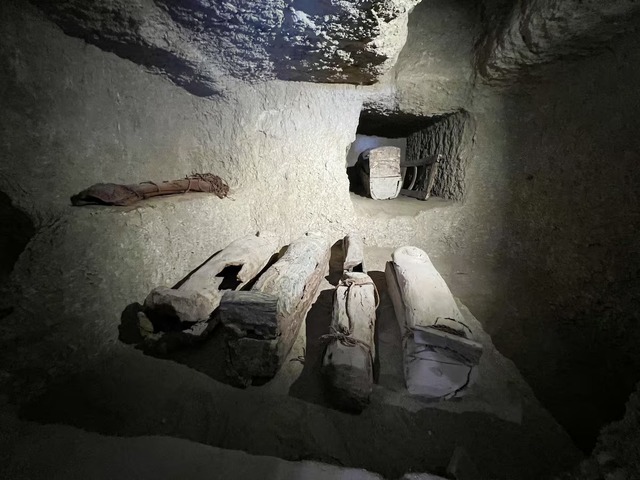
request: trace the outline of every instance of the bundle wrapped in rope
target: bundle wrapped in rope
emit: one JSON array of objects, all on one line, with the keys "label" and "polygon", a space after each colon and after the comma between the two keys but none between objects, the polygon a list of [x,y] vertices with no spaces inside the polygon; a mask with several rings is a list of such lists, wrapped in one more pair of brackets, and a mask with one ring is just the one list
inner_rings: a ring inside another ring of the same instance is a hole
[{"label": "bundle wrapped in rope", "polygon": [[223,179],[216,175],[209,173],[192,175],[179,180],[165,181],[160,183],[150,182],[143,182],[139,184],[125,185],[109,183],[101,183],[95,184],[71,197],[71,201],[74,206],[79,206],[96,204],[101,205],[127,206],[148,198],[158,196],[178,194],[190,192],[199,192],[212,193],[221,198],[227,197],[229,190],[229,186]]},{"label": "bundle wrapped in rope", "polygon": [[327,343],[322,369],[332,393],[332,402],[341,409],[357,412],[361,411],[369,402],[369,398],[373,388],[373,367],[375,356],[374,334],[378,297],[375,285],[367,274],[359,272],[346,272],[335,290],[330,333],[322,336],[321,340]]}]

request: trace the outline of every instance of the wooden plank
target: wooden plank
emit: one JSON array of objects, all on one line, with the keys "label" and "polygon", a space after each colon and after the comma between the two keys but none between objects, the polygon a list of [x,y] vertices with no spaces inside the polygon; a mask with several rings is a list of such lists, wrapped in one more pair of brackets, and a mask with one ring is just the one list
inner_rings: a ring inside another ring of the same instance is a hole
[{"label": "wooden plank", "polygon": [[330,334],[324,337],[329,341],[323,359],[323,372],[332,393],[332,400],[335,405],[346,410],[359,412],[368,405],[373,386],[373,366],[375,355],[374,335],[376,316],[376,288],[370,277],[364,273],[354,272],[346,272],[335,290]]},{"label": "wooden plank", "polygon": [[278,298],[273,295],[255,291],[228,291],[223,295],[218,311],[220,320],[225,327],[235,330],[235,335],[239,337],[249,336],[264,339],[275,339],[278,334],[277,305]]},{"label": "wooden plank", "polygon": [[187,329],[176,331],[162,331],[154,332],[154,328],[152,323],[141,310],[138,314],[139,329],[143,340],[139,347],[146,353],[159,356],[165,356],[177,350],[191,346],[195,346],[203,342],[213,330],[215,324],[212,322],[202,322],[192,323]]},{"label": "wooden plank", "polygon": [[425,187],[426,194],[425,201],[429,198],[432,192],[435,181],[436,176],[439,166],[439,156],[438,160],[431,165],[427,179],[426,189]]},{"label": "wooden plank", "polygon": [[376,200],[390,200],[396,198],[400,191],[402,184],[402,179],[399,175],[398,177],[389,177],[371,178],[369,182],[369,193],[370,197]]},{"label": "wooden plank", "polygon": [[225,291],[239,289],[258,275],[278,250],[279,244],[277,235],[269,232],[263,232],[258,235],[248,235],[233,242],[209,260],[185,280],[178,288],[158,287],[151,291],[144,302],[145,312],[154,323],[171,322],[194,323],[208,321],[212,312],[217,308]]},{"label": "wooden plank", "polygon": [[351,233],[343,238],[343,248],[345,255],[345,260],[343,266],[344,271],[353,271],[366,273],[366,269],[364,259],[364,245],[362,237],[356,233]]},{"label": "wooden plank", "polygon": [[434,163],[438,160],[438,156],[432,155],[433,156],[428,156],[417,159],[406,159],[400,163],[401,168],[413,167],[426,166],[430,165]]},{"label": "wooden plank", "polygon": [[475,378],[475,367],[479,362],[482,351],[482,345],[475,341],[473,333],[465,323],[463,318],[448,287],[431,262],[426,253],[415,247],[402,247],[393,252],[393,261],[387,263],[386,274],[388,289],[403,337],[403,349],[405,381],[410,393],[432,398],[450,398],[463,395]]},{"label": "wooden plank", "polygon": [[227,375],[233,379],[240,386],[247,386],[251,384],[253,379],[267,379],[273,377],[282,364],[282,359],[278,353],[278,340],[272,340],[247,337],[236,337],[233,332],[227,331],[226,341],[227,343]]},{"label": "wooden plank", "polygon": [[460,336],[451,334],[444,331],[438,330],[432,327],[417,327],[413,329],[414,339],[417,344],[425,345],[429,345],[447,350],[454,351],[462,356],[469,364],[478,364],[483,351],[482,347],[479,343]]},{"label": "wooden plank", "polygon": [[[282,257],[262,275],[251,290],[277,298],[277,340],[263,336],[246,337],[234,329],[227,329],[229,353],[229,369],[240,381],[249,382],[252,377],[274,376],[291,349],[296,338],[303,320],[317,295],[319,286],[328,269],[330,250],[330,241],[320,234],[310,233],[293,242]],[[252,352],[253,358],[247,358],[243,352]],[[274,363],[273,354],[278,359]]]},{"label": "wooden plank", "polygon": [[413,167],[417,169],[414,173],[416,177],[408,188],[402,188],[400,192],[401,195],[412,197],[421,200],[428,200],[431,195],[435,181],[436,176],[439,166],[441,155],[436,156],[426,157],[418,162],[426,162],[418,165],[415,161],[416,165],[402,165],[405,167]]}]

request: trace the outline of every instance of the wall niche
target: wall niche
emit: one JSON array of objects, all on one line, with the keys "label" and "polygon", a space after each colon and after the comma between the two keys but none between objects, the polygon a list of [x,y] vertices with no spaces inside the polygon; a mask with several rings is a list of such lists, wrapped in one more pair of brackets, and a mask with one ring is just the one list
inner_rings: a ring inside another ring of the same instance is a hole
[{"label": "wall niche", "polygon": [[[442,206],[442,201],[463,201],[466,191],[465,173],[469,158],[474,129],[470,116],[466,111],[458,111],[442,115],[420,116],[391,112],[384,113],[365,110],[361,114],[356,139],[351,145],[347,153],[346,167],[354,203],[381,201],[394,204],[403,204],[403,211],[409,209],[417,212],[436,203]],[[400,185],[397,197],[387,200],[373,200],[367,184],[369,171],[369,155],[371,150],[380,147],[396,147],[400,165]]]}]

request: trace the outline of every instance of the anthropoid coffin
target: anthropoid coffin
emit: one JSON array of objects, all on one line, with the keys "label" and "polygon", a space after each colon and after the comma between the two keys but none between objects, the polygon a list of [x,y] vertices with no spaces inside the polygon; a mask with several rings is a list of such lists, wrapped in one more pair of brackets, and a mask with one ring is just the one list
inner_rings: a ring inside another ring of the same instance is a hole
[{"label": "anthropoid coffin", "polygon": [[330,390],[333,403],[338,407],[346,410],[359,412],[368,405],[373,386],[373,368],[375,356],[374,334],[375,330],[377,299],[376,288],[372,280],[366,273],[354,272],[345,272],[334,293],[332,317],[329,334],[323,337],[327,344],[323,360],[322,369]]},{"label": "anthropoid coffin", "polygon": [[282,257],[265,272],[261,276],[250,291],[226,292],[219,307],[220,318],[225,328],[228,357],[228,373],[240,383],[247,385],[255,378],[270,378],[275,375],[289,353],[298,334],[302,323],[317,294],[321,282],[328,270],[330,251],[330,242],[323,235],[310,233],[291,243]]},{"label": "anthropoid coffin", "polygon": [[[146,339],[147,346],[161,339],[167,331],[175,334],[179,332],[183,340],[188,340],[184,336],[200,337],[214,326],[210,315],[218,306],[225,291],[239,290],[255,278],[266,266],[279,249],[278,237],[272,232],[262,232],[256,235],[248,235],[233,242],[216,254],[179,284],[178,288],[160,287],[154,288],[145,299],[143,311],[138,314],[141,332]],[[164,338],[163,343],[168,339]]]},{"label": "anthropoid coffin", "polygon": [[376,200],[384,200],[396,198],[400,191],[402,184],[402,177],[400,163],[401,155],[401,151],[399,147],[389,146],[385,146],[370,149],[362,153],[359,160],[359,172],[367,195]]},{"label": "anthropoid coffin", "polygon": [[386,263],[386,277],[389,291],[402,335],[405,382],[409,393],[435,399],[447,399],[463,396],[476,377],[477,368],[482,352],[482,345],[474,339],[474,333],[465,322],[454,298],[444,280],[437,271],[424,251],[413,246],[405,246],[394,251],[391,262]]}]

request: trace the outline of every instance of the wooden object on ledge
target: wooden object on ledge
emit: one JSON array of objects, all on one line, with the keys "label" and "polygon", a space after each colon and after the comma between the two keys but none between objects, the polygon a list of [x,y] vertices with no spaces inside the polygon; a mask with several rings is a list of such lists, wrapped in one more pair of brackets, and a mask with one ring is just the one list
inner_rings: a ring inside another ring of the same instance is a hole
[{"label": "wooden object on ledge", "polygon": [[73,206],[96,205],[129,206],[145,199],[157,196],[180,194],[191,192],[201,192],[212,193],[223,199],[228,195],[229,187],[225,181],[218,176],[210,173],[192,175],[179,180],[165,181],[159,183],[147,182],[126,185],[109,183],[101,183],[95,184],[70,198]]},{"label": "wooden object on ledge", "polygon": [[402,187],[400,191],[401,195],[412,197],[421,200],[428,200],[431,195],[442,155],[424,157],[416,161],[406,161],[400,166],[405,170]]},{"label": "wooden object on ledge", "polygon": [[362,153],[361,155],[359,171],[367,196],[377,200],[386,200],[396,198],[400,192],[402,184],[402,177],[400,165],[401,151],[399,147],[389,146],[384,146],[371,149]]}]

